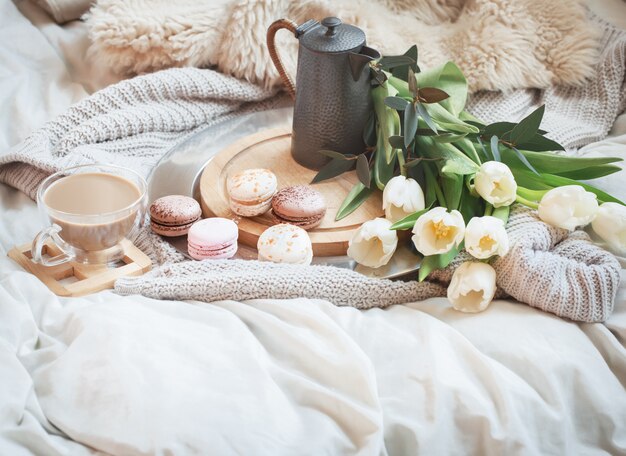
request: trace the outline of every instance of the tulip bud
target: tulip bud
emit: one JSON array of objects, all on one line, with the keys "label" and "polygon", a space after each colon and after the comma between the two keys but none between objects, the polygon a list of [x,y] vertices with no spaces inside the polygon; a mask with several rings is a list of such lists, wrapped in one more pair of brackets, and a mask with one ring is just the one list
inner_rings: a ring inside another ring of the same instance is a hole
[{"label": "tulip bud", "polygon": [[496,273],[493,267],[487,263],[477,262],[466,262],[457,268],[453,275],[447,290],[447,296],[454,308],[459,311],[472,313],[483,311],[490,303],[495,295],[496,287]]},{"label": "tulip bud", "polygon": [[598,205],[596,195],[587,191],[581,185],[568,185],[549,190],[542,198],[538,208],[539,217],[545,222],[553,226],[569,230],[573,230],[579,226],[584,226],[590,223],[594,218],[598,210]]},{"label": "tulip bud", "polygon": [[501,162],[489,161],[482,164],[475,176],[474,181],[475,191],[485,200],[497,208],[510,205],[516,200],[517,184],[511,171],[507,165]]},{"label": "tulip bud", "polygon": [[465,229],[465,249],[474,257],[478,259],[486,259],[494,255],[505,256],[509,249],[509,242],[504,223],[501,219],[490,216],[475,217],[470,220]]},{"label": "tulip bud", "polygon": [[396,222],[409,215],[425,208],[424,194],[421,187],[414,179],[399,175],[391,179],[386,185],[383,192],[383,206],[386,218],[392,222]]},{"label": "tulip bud", "polygon": [[445,253],[451,250],[454,246],[458,246],[463,241],[465,226],[463,218],[460,212],[453,210],[449,212],[443,207],[436,207],[421,215],[417,220],[412,231],[414,235],[412,240],[417,250],[422,254],[426,256]]},{"label": "tulip bud", "polygon": [[606,242],[609,248],[619,255],[626,255],[626,207],[620,204],[611,202],[601,204],[595,217],[592,222],[592,227],[595,233]]},{"label": "tulip bud", "polygon": [[382,266],[388,263],[396,249],[398,240],[396,231],[388,229],[393,225],[390,221],[382,218],[376,218],[362,224],[349,242],[349,247],[346,254],[358,263],[368,267],[375,268]]}]

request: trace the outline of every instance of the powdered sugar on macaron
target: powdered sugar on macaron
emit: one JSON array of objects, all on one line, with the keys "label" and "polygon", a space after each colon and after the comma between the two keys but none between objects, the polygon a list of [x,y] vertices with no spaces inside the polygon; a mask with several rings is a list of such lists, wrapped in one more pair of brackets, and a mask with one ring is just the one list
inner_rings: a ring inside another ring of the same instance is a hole
[{"label": "powdered sugar on macaron", "polygon": [[322,194],[318,191],[310,186],[304,185],[285,187],[277,193],[272,200],[272,211],[273,217],[277,223],[289,223],[300,227],[306,230],[314,228],[320,224],[326,213],[326,202]]},{"label": "powdered sugar on macaron", "polygon": [[269,261],[277,263],[306,264],[310,264],[313,257],[312,243],[307,232],[301,228],[297,226],[289,224],[278,224],[270,227],[263,232],[259,238],[257,243],[258,257],[259,261]]},{"label": "powdered sugar on macaron", "polygon": [[249,169],[241,171],[231,176],[227,180],[227,190],[229,197],[230,207],[233,212],[238,215],[247,217],[251,217],[263,214],[270,209],[272,198],[276,192],[277,186],[277,180],[275,175],[270,170],[258,168],[259,169]]},{"label": "powdered sugar on macaron", "polygon": [[169,195],[155,200],[151,205],[149,210],[150,216],[150,223],[152,231],[160,235],[169,237],[180,236],[186,234],[192,225],[201,218],[201,208],[198,202],[194,199],[190,197],[181,195]]}]

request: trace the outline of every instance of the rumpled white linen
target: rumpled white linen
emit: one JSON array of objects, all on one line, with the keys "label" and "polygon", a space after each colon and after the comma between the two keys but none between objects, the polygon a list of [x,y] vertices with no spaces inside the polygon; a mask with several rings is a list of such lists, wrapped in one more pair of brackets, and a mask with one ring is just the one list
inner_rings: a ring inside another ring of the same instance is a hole
[{"label": "rumpled white linen", "polygon": [[[13,245],[28,242],[41,227],[35,204],[25,195],[0,184],[0,455],[166,454],[168,450],[176,454],[297,454],[618,454],[626,452],[626,275],[624,271],[614,313],[605,324],[576,324],[510,301],[495,301],[485,313],[471,316],[454,311],[446,299],[432,299],[404,306],[364,311],[337,307],[326,301],[304,300],[202,303],[153,300],[136,296],[122,297],[108,291],[81,298],[59,298],[5,256]],[[80,97],[54,47],[7,2],[0,5],[0,50],[14,65],[9,72],[0,70],[0,148],[16,141]],[[625,134],[589,147],[585,152],[626,155]],[[622,174],[603,181],[616,194],[626,198]]]}]

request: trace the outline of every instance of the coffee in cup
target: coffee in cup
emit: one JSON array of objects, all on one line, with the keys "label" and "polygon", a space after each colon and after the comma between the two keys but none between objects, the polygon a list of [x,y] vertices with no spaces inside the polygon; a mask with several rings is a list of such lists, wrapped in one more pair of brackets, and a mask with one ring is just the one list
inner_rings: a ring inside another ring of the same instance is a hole
[{"label": "coffee in cup", "polygon": [[70,259],[90,263],[110,262],[120,258],[123,254],[120,244],[123,239],[130,236],[135,229],[142,225],[145,212],[147,186],[144,179],[133,171],[120,167],[105,165],[87,165],[68,169],[52,175],[43,182],[38,192],[38,205],[47,223],[51,225],[39,234],[33,247],[33,259],[44,264],[51,264],[49,259],[45,261],[41,254],[42,243],[49,238],[64,252],[63,258],[56,258],[54,265]]}]

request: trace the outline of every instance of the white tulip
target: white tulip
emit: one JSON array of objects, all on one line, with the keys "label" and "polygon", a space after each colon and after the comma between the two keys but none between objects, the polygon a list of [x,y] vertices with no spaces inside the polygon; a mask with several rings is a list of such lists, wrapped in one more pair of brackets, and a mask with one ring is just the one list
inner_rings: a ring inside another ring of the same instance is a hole
[{"label": "white tulip", "polygon": [[611,202],[606,202],[600,206],[592,223],[592,227],[595,233],[606,242],[609,248],[619,255],[626,255],[626,207],[620,204]]},{"label": "white tulip", "polygon": [[349,247],[346,254],[358,263],[372,268],[376,268],[387,264],[392,256],[396,249],[398,240],[396,231],[389,229],[393,223],[383,218],[376,218],[362,224],[349,242]]},{"label": "white tulip", "polygon": [[508,237],[503,220],[490,216],[475,217],[470,220],[465,229],[465,249],[474,257],[478,259],[486,259],[494,255],[503,256],[508,253],[509,247],[509,242]]},{"label": "white tulip", "polygon": [[465,262],[455,271],[447,290],[447,296],[454,308],[459,311],[473,313],[483,311],[490,303],[495,295],[496,287],[496,273],[493,267],[487,263],[477,262]]},{"label": "white tulip", "polygon": [[474,181],[475,189],[480,196],[495,207],[509,206],[516,200],[517,184],[511,171],[507,165],[501,162],[489,161],[482,164],[475,176]]},{"label": "white tulip", "polygon": [[383,208],[386,218],[392,222],[396,222],[413,213],[425,209],[424,192],[418,183],[414,179],[399,175],[391,179],[386,185],[383,192]]},{"label": "white tulip", "polygon": [[412,231],[414,235],[412,240],[417,250],[422,254],[426,256],[445,253],[461,243],[464,237],[465,225],[461,213],[455,210],[448,212],[446,208],[442,207],[436,207],[421,215],[417,220]]},{"label": "white tulip", "polygon": [[588,225],[594,218],[598,210],[598,205],[596,195],[585,190],[582,186],[576,185],[568,185],[549,190],[542,198],[538,208],[539,217],[545,222],[553,226],[573,231],[576,227]]}]

